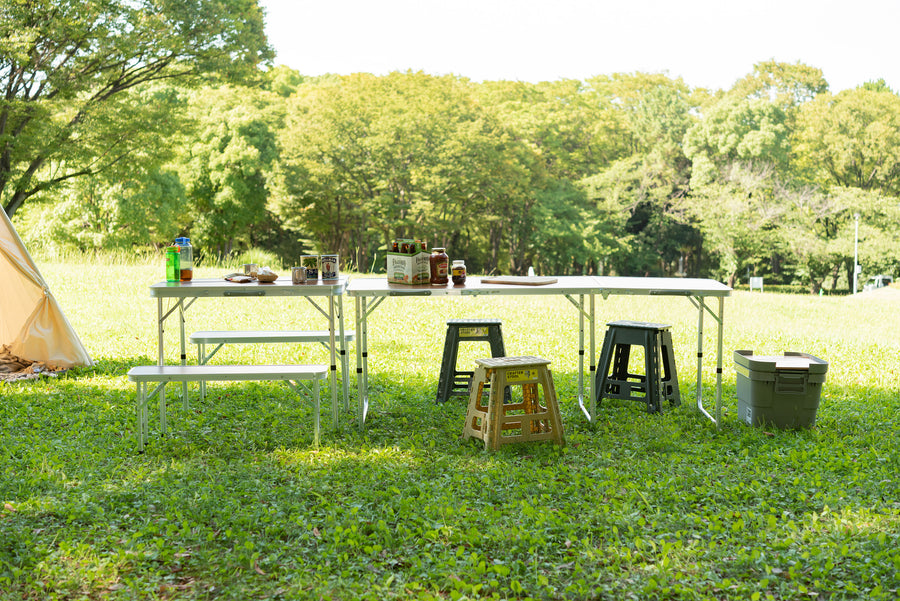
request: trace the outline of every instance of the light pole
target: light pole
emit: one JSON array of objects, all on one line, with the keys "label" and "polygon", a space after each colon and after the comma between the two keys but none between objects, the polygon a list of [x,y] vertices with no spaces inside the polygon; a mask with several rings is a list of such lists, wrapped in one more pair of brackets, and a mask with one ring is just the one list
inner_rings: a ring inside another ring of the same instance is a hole
[{"label": "light pole", "polygon": [[854,213],[855,225],[855,234],[854,257],[853,280],[853,294],[857,294],[857,282],[859,269],[858,260],[858,236],[860,213]]}]

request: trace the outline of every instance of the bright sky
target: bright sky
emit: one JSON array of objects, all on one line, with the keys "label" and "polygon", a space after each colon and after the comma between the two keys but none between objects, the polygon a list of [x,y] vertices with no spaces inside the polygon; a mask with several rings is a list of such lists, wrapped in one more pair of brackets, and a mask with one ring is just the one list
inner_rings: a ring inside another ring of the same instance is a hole
[{"label": "bright sky", "polygon": [[834,93],[882,77],[894,91],[900,91],[900,60],[897,52],[896,29],[900,21],[900,0],[278,0],[259,0],[267,13],[267,34],[277,53],[276,61],[307,75],[365,72],[379,75],[410,69],[436,75],[455,74],[477,81],[506,79],[536,82],[569,78],[584,80],[596,75],[641,71],[682,77],[688,86],[726,89],[751,72],[755,63],[772,59],[788,63],[802,62],[822,70]]}]

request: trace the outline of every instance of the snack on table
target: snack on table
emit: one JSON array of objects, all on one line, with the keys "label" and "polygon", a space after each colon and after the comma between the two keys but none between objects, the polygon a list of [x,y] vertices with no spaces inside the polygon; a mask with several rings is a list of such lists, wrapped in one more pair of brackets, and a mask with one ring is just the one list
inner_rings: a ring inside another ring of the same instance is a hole
[{"label": "snack on table", "polygon": [[278,274],[274,272],[268,267],[264,267],[259,269],[256,276],[258,281],[266,283],[273,282],[278,279]]}]

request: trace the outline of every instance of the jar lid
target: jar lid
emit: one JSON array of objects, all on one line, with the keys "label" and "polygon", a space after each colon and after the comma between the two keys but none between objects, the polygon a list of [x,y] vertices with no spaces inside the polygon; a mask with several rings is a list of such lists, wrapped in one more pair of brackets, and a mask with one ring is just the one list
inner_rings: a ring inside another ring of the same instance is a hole
[{"label": "jar lid", "polygon": [[432,252],[444,252],[446,248],[442,247],[434,247],[433,249],[432,247]]},{"label": "jar lid", "polygon": [[190,242],[190,238],[186,237],[180,237],[175,240],[176,244],[189,244]]}]

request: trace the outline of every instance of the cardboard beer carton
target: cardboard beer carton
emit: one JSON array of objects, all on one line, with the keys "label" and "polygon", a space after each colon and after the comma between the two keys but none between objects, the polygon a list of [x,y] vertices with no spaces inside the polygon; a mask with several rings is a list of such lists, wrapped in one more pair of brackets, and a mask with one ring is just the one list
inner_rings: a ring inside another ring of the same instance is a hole
[{"label": "cardboard beer carton", "polygon": [[430,280],[430,253],[420,251],[413,254],[408,254],[393,252],[387,252],[387,278],[389,283],[415,285],[428,284]]}]

